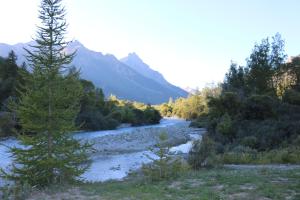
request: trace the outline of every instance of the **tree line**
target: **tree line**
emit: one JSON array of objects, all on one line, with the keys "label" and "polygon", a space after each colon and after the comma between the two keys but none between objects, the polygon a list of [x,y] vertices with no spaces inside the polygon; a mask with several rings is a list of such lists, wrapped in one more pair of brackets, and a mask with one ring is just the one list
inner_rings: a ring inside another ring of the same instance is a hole
[{"label": "tree line", "polygon": [[[82,96],[80,96],[80,108],[75,120],[75,124],[78,130],[86,130],[90,131],[114,129],[122,123],[128,123],[134,126],[142,125],[155,124],[159,123],[161,116],[158,111],[151,106],[146,104],[119,99],[113,95],[108,98],[104,96],[102,89],[95,87],[93,83],[87,80],[81,79],[79,74],[76,74],[76,79],[78,79],[82,89]],[[9,107],[10,102],[15,101],[16,103],[21,96],[22,90],[29,84],[27,81],[29,76],[33,76],[33,74],[29,72],[25,63],[20,66],[17,65],[17,57],[13,51],[11,51],[7,58],[0,58],[0,137],[15,136],[17,131],[21,131],[22,127],[16,114]],[[73,71],[76,69],[71,69],[70,73]]]},{"label": "tree line", "polygon": [[175,116],[192,121],[191,126],[202,127],[206,128],[207,132],[204,136],[201,144],[195,144],[190,156],[191,162],[198,166],[204,163],[207,163],[207,159],[214,161],[218,160],[227,163],[300,163],[300,122],[300,56],[288,58],[285,52],[285,42],[278,32],[273,38],[265,38],[259,43],[255,44],[250,56],[246,60],[246,66],[241,66],[236,63],[232,62],[223,82],[217,86],[204,88],[202,91],[198,91],[187,98],[182,98],[156,106],[163,116]]},{"label": "tree line", "polygon": [[232,63],[223,83],[220,85],[221,89],[221,93],[216,96],[208,96],[207,100],[208,112],[202,114],[195,119],[194,125],[207,128],[207,132],[200,146],[196,144],[191,152],[191,161],[197,168],[207,162],[208,157],[212,161],[220,160],[225,163],[300,163],[300,131],[300,72],[300,57],[292,57],[288,60],[283,47],[285,43],[280,34],[277,34],[271,38],[262,39],[261,43],[255,45],[247,61],[246,66],[240,66],[236,63]]}]

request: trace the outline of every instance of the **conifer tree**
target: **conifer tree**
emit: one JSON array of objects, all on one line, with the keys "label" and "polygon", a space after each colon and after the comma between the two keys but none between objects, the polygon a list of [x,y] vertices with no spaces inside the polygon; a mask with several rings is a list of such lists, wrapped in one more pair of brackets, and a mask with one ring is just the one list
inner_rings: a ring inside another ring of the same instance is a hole
[{"label": "conifer tree", "polygon": [[67,28],[67,24],[65,18],[65,10],[62,4],[62,0],[41,0],[41,4],[39,14],[39,19],[41,19],[41,24],[38,28],[34,46],[33,44],[30,50],[26,49],[28,54],[27,59],[29,65],[32,69],[32,75],[28,76],[27,84],[24,91],[22,91],[20,100],[15,110],[22,126],[22,132],[19,137],[21,142],[26,148],[12,148],[11,151],[14,160],[11,173],[5,175],[12,180],[29,183],[29,184],[41,187],[56,183],[73,181],[87,169],[88,165],[87,151],[89,146],[88,144],[82,144],[75,140],[70,133],[76,129],[74,122],[80,108],[79,102],[82,95],[82,88],[79,80],[78,73],[73,70],[68,70],[67,66],[71,63],[74,53],[67,55],[64,51],[68,43],[66,42],[64,37]]}]

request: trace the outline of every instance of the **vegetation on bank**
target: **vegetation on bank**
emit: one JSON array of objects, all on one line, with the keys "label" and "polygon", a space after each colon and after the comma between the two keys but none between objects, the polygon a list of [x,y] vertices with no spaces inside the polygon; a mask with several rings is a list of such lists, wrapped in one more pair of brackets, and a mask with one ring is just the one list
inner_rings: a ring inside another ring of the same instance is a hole
[{"label": "vegetation on bank", "polygon": [[266,168],[256,169],[245,169],[237,170],[223,168],[211,170],[204,169],[197,171],[190,171],[183,173],[177,178],[160,181],[154,184],[146,179],[141,178],[140,175],[133,175],[123,181],[113,181],[102,183],[81,183],[70,186],[64,185],[59,185],[53,186],[41,191],[35,190],[24,192],[22,196],[27,196],[29,200],[49,199],[88,199],[119,200],[125,199],[140,200],[180,200],[184,199],[189,200],[212,200],[227,199],[234,200],[271,199],[275,200],[290,199],[300,199],[300,169],[282,170],[270,169]]},{"label": "vegetation on bank", "polygon": [[[113,96],[106,98],[105,97],[102,90],[94,86],[92,82],[82,79],[77,74],[77,78],[80,83],[82,90],[82,94],[79,98],[80,102],[80,109],[75,120],[75,125],[81,130],[101,130],[114,129],[122,123],[128,123],[134,126],[154,124],[160,123],[159,122],[162,117],[159,112],[152,106],[141,103],[124,100],[121,100]],[[15,52],[11,51],[7,58],[0,58],[0,137],[14,136],[23,129],[20,123],[20,118],[13,110],[9,108],[9,104],[12,102],[18,103],[22,92],[28,83],[28,79],[32,78],[34,75],[28,71],[26,64],[18,67],[16,63],[17,59]]]},{"label": "vegetation on bank", "polygon": [[150,149],[151,151],[155,156],[156,157],[150,156],[146,156],[153,162],[149,164],[143,164],[142,168],[142,172],[145,178],[146,179],[150,181],[160,181],[169,179],[173,179],[179,176],[183,173],[189,170],[190,168],[186,161],[183,160],[180,156],[170,153],[170,146],[167,142],[168,137],[166,133],[162,132],[159,136],[159,142],[156,144],[155,148]]},{"label": "vegetation on bank", "polygon": [[[260,44],[255,44],[254,48],[247,61],[246,66],[238,66],[235,62],[232,63],[223,83],[216,87],[206,88],[202,91],[191,95],[185,99],[180,99],[157,106],[163,116],[176,116],[187,119],[193,120],[191,125],[197,127],[204,127],[208,130],[206,136],[211,142],[200,144],[195,144],[193,156],[201,161],[202,149],[197,146],[206,145],[211,145],[203,148],[208,149],[215,153],[209,155],[215,162],[228,163],[300,163],[299,150],[300,152],[300,114],[300,57],[293,57],[287,60],[287,56],[284,51],[284,42],[278,33],[274,37],[263,39]],[[202,161],[206,163],[207,159]]]},{"label": "vegetation on bank", "polygon": [[121,100],[114,96],[113,95],[106,99],[101,89],[95,87],[92,82],[85,80],[81,79],[81,83],[83,87],[83,95],[80,102],[81,108],[77,116],[76,120],[76,124],[81,127],[82,130],[101,130],[114,129],[122,123],[128,123],[134,126],[153,124],[158,124],[162,118],[159,112],[154,108],[150,105],[148,105],[141,103],[124,100]]},{"label": "vegetation on bank", "polygon": [[[155,124],[159,123],[160,119],[162,118],[159,112],[150,105],[148,105],[141,103],[117,99],[114,95],[106,99],[102,90],[94,86],[92,82],[79,78],[79,75],[76,75],[83,91],[82,95],[79,97],[80,103],[80,109],[75,121],[76,126],[81,130],[101,130],[114,129],[122,123],[128,123],[134,126],[142,125]],[[9,108],[9,104],[12,102],[18,103],[22,92],[28,83],[30,78],[33,78],[33,74],[29,72],[25,63],[21,67],[16,65],[17,58],[14,52],[12,50],[7,58],[0,58],[0,137],[15,136],[17,132],[21,131],[22,127],[19,122],[20,118],[13,110]]]},{"label": "vegetation on bank", "polygon": [[160,114],[165,117],[171,117],[175,116],[184,119],[191,120],[195,120],[205,115],[209,112],[208,104],[208,98],[211,97],[215,97],[219,96],[221,92],[221,88],[219,86],[211,85],[213,86],[206,87],[200,91],[196,91],[194,94],[190,94],[188,98],[179,98],[175,100],[171,99],[170,99],[168,103],[165,103],[158,105],[155,106],[156,109],[159,110]]}]

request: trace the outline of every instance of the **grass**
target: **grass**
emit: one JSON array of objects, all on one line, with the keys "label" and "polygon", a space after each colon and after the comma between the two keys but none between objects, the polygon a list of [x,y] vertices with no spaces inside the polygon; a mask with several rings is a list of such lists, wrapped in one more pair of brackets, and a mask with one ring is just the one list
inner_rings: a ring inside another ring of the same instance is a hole
[{"label": "grass", "polygon": [[227,164],[300,164],[300,148],[293,148],[291,147],[289,148],[272,150],[270,151],[252,153],[236,152],[227,152],[223,154],[220,154],[222,163]]},{"label": "grass", "polygon": [[284,170],[277,170],[264,168],[262,169],[241,169],[237,170],[231,169],[216,169],[210,170],[190,171],[175,179],[171,180],[156,182],[149,182],[138,176],[132,176],[126,180],[122,181],[116,181],[101,183],[84,183],[73,186],[55,187],[42,192],[35,192],[30,199],[78,199],[123,200],[180,200],[184,199],[191,200],[227,200],[241,199],[246,200],[255,199],[262,200],[275,199],[273,200],[291,199],[300,199],[300,169]]}]

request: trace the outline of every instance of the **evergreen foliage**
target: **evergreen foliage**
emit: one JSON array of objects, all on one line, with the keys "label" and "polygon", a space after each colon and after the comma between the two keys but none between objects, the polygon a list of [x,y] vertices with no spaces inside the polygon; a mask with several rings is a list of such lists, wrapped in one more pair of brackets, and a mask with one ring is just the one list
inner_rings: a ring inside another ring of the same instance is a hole
[{"label": "evergreen foliage", "polygon": [[150,105],[146,105],[142,103],[128,101],[119,99],[115,96],[111,96],[109,99],[105,99],[104,95],[102,90],[95,87],[92,82],[85,80],[80,80],[83,87],[83,95],[81,98],[81,108],[79,113],[76,119],[76,124],[84,130],[101,130],[114,129],[122,123],[128,123],[134,126],[153,124],[157,124],[161,121],[161,116],[159,112]]},{"label": "evergreen foliage", "polygon": [[78,77],[78,73],[73,70],[70,70],[65,66],[72,61],[74,54],[66,55],[63,51],[67,44],[64,40],[67,25],[65,19],[65,9],[63,8],[61,0],[42,0],[40,10],[41,25],[38,29],[37,33],[36,44],[31,47],[35,50],[26,50],[28,54],[27,59],[32,69],[32,75],[27,77],[27,85],[21,93],[21,97],[16,107],[12,106],[15,110],[22,126],[22,134],[18,137],[25,148],[12,148],[11,151],[13,158],[13,165],[10,173],[6,175],[9,179],[20,182],[26,182],[33,186],[41,187],[56,183],[73,181],[87,169],[88,165],[87,151],[89,146],[88,144],[82,144],[75,140],[69,133],[77,129],[74,124],[75,119],[80,107],[79,101],[82,95],[82,88]]},{"label": "evergreen foliage", "polygon": [[84,91],[81,100],[81,108],[79,113],[76,119],[76,124],[81,127],[82,130],[101,130],[114,129],[122,123],[128,123],[134,126],[142,125],[155,124],[159,123],[161,119],[160,113],[150,105],[146,105],[142,103],[128,101],[119,99],[115,96],[111,96],[110,98],[106,100],[102,90],[97,88],[90,81],[84,80],[80,80]]},{"label": "evergreen foliage", "polygon": [[9,106],[9,102],[13,101],[17,101],[20,96],[20,91],[25,91],[21,88],[24,88],[26,84],[24,77],[28,76],[29,74],[25,68],[19,68],[16,63],[17,58],[14,52],[12,50],[6,58],[0,58],[0,137],[4,137],[8,136],[15,135],[15,128],[20,129],[17,121],[16,114],[10,111],[8,107]]},{"label": "evergreen foliage", "polygon": [[18,67],[16,63],[17,58],[14,52],[12,51],[11,51],[6,59],[0,61],[0,109],[2,109],[2,110],[6,108],[7,101],[9,97],[16,96],[16,90],[18,75]]}]

